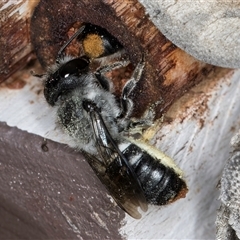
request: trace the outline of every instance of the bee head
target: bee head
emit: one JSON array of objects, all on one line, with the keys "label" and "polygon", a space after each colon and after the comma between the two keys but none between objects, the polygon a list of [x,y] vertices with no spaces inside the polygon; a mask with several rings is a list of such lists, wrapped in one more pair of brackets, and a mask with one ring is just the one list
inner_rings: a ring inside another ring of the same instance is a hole
[{"label": "bee head", "polygon": [[44,95],[48,103],[53,107],[61,95],[65,94],[74,89],[81,84],[81,76],[87,73],[89,68],[89,62],[88,58],[84,57],[79,57],[81,58],[76,58],[66,62],[64,64],[60,64],[60,66],[56,68],[56,70],[49,74],[48,74],[45,82],[44,91]]}]

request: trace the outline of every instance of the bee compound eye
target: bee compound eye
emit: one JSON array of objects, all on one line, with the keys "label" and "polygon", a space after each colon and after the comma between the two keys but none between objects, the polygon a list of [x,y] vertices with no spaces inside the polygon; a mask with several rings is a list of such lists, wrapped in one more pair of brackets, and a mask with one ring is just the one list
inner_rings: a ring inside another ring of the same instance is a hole
[{"label": "bee compound eye", "polygon": [[76,76],[80,75],[80,74],[88,71],[89,61],[85,58],[77,58],[72,60],[71,60],[64,64],[59,70],[59,76],[62,78],[66,78],[72,75],[76,75]]}]

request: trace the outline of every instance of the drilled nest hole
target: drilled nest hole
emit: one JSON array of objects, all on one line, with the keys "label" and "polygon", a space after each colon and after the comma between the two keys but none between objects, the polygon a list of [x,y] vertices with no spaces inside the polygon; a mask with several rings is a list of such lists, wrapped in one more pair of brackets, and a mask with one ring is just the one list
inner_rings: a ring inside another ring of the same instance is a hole
[{"label": "drilled nest hole", "polygon": [[[76,22],[68,29],[67,35],[69,39],[83,26],[85,26],[85,32],[77,37],[68,45],[64,51],[66,55],[77,57],[86,55],[91,59],[96,60],[104,57],[104,64],[109,64],[113,63],[117,59],[129,59],[128,53],[124,49],[124,47],[115,36],[111,35],[106,29],[99,26],[88,23],[84,23]],[[130,78],[134,69],[133,65],[130,61],[129,64],[126,66],[115,69],[109,72],[105,73],[105,75],[112,83],[114,87],[114,93],[117,97],[121,95],[122,89],[125,84]],[[93,61],[92,67],[92,71],[93,71],[100,67],[100,62],[98,65],[98,61]],[[118,57],[117,52],[121,52]],[[116,58],[111,56],[115,55]]]}]

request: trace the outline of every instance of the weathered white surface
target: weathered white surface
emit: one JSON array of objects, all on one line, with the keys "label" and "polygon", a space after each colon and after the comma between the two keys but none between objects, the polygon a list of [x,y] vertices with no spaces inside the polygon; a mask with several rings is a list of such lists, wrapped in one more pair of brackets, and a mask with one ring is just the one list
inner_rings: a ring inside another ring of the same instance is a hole
[{"label": "weathered white surface", "polygon": [[240,60],[239,56],[240,50],[240,0],[210,0],[197,0],[191,1],[183,0],[179,1],[173,0],[159,0],[155,1],[139,0],[145,8],[151,19],[154,23],[168,39],[181,48],[198,59],[211,64],[225,67],[236,68],[240,68]]},{"label": "weathered white surface", "polygon": [[32,77],[28,79],[28,82],[23,89],[18,90],[14,90],[6,88],[7,87],[0,88],[0,121],[4,121],[10,126],[15,126],[21,129],[59,142],[66,143],[68,142],[68,140],[57,127],[55,130],[55,115],[53,109],[49,107],[44,98],[42,91],[43,88],[41,80]]},{"label": "weathered white surface", "polygon": [[[10,11],[8,16],[6,16],[2,19],[0,20],[6,20],[7,17],[10,17],[16,13],[20,14],[19,15],[19,18],[23,18],[24,17],[29,18],[35,6],[39,1],[40,0],[33,0],[29,1],[23,0],[2,0],[1,2],[3,5],[0,9],[1,13],[3,10],[5,10],[10,7],[12,8],[12,11]],[[18,6],[17,8],[14,6]],[[1,14],[0,12],[0,16]]]},{"label": "weathered white surface", "polygon": [[[169,124],[165,123],[153,139],[153,143],[160,149],[176,160],[180,167],[184,170],[189,188],[189,192],[186,198],[166,207],[149,207],[149,210],[141,220],[134,220],[126,215],[126,222],[120,230],[123,235],[128,239],[214,239],[215,235],[215,227],[216,211],[219,205],[218,197],[219,193],[217,186],[220,178],[223,167],[229,155],[230,149],[230,139],[234,133],[240,126],[239,118],[240,108],[239,94],[240,88],[240,69],[232,75],[230,74],[226,77],[219,78],[226,72],[222,71],[222,73],[214,79],[213,77],[193,90],[174,106],[168,115],[174,117],[174,121]],[[44,100],[42,93],[36,94],[41,88],[41,83],[38,79],[32,78],[26,86],[20,90],[10,90],[6,88],[0,88],[0,121],[5,121],[11,126],[16,126],[19,128],[62,143],[67,143],[68,139],[64,136],[55,128],[54,119],[54,113]]]},{"label": "weathered white surface", "polygon": [[[165,124],[157,134],[155,140],[155,144],[166,153],[174,158],[179,165],[185,172],[189,190],[187,197],[167,207],[161,209],[153,206],[141,222],[134,221],[128,217],[127,223],[121,231],[127,234],[128,238],[163,239],[215,239],[215,227],[216,211],[219,205],[218,197],[219,193],[217,186],[219,182],[223,166],[228,158],[230,150],[230,139],[233,134],[235,128],[239,129],[239,117],[240,105],[237,100],[240,87],[239,79],[240,73],[239,71],[228,81],[221,79],[216,86],[212,87],[209,81],[209,91],[205,88],[204,92],[193,92],[191,97],[195,97],[195,102],[193,99],[186,105],[190,106],[186,112],[177,112],[178,117],[170,124]],[[205,112],[201,110],[205,107]],[[181,119],[184,119],[181,124]]]}]

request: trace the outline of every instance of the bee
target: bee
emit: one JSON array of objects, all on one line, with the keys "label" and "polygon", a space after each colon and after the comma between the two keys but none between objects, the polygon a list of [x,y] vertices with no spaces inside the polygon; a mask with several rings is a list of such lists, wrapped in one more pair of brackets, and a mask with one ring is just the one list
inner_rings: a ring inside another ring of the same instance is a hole
[{"label": "bee", "polygon": [[90,23],[86,23],[84,28],[80,35],[79,34],[78,40],[82,42],[82,44],[85,55],[92,59],[97,58],[104,56],[108,56],[113,54],[117,52],[121,52],[122,49],[123,51],[123,45],[113,36],[105,29],[99,26],[94,25]]},{"label": "bee", "polygon": [[[119,206],[130,215],[137,219],[141,218],[139,207],[143,211],[147,211],[147,204],[163,205],[174,201],[181,197],[185,197],[187,186],[182,176],[182,172],[171,159],[157,149],[141,140],[129,137],[133,125],[146,123],[144,119],[134,123],[130,116],[134,105],[129,96],[142,76],[144,69],[144,60],[138,63],[129,79],[123,88],[121,96],[118,100],[112,92],[111,81],[106,77],[106,73],[129,64],[129,60],[124,55],[124,49],[120,42],[103,28],[90,24],[85,24],[60,48],[56,62],[46,73],[44,84],[44,95],[48,103],[57,109],[57,120],[62,129],[74,140],[71,146],[80,150],[85,156],[88,162]],[[74,39],[80,40],[86,53],[79,57],[67,56],[62,53]],[[101,61],[101,66],[94,71],[91,67],[95,61]]]}]

